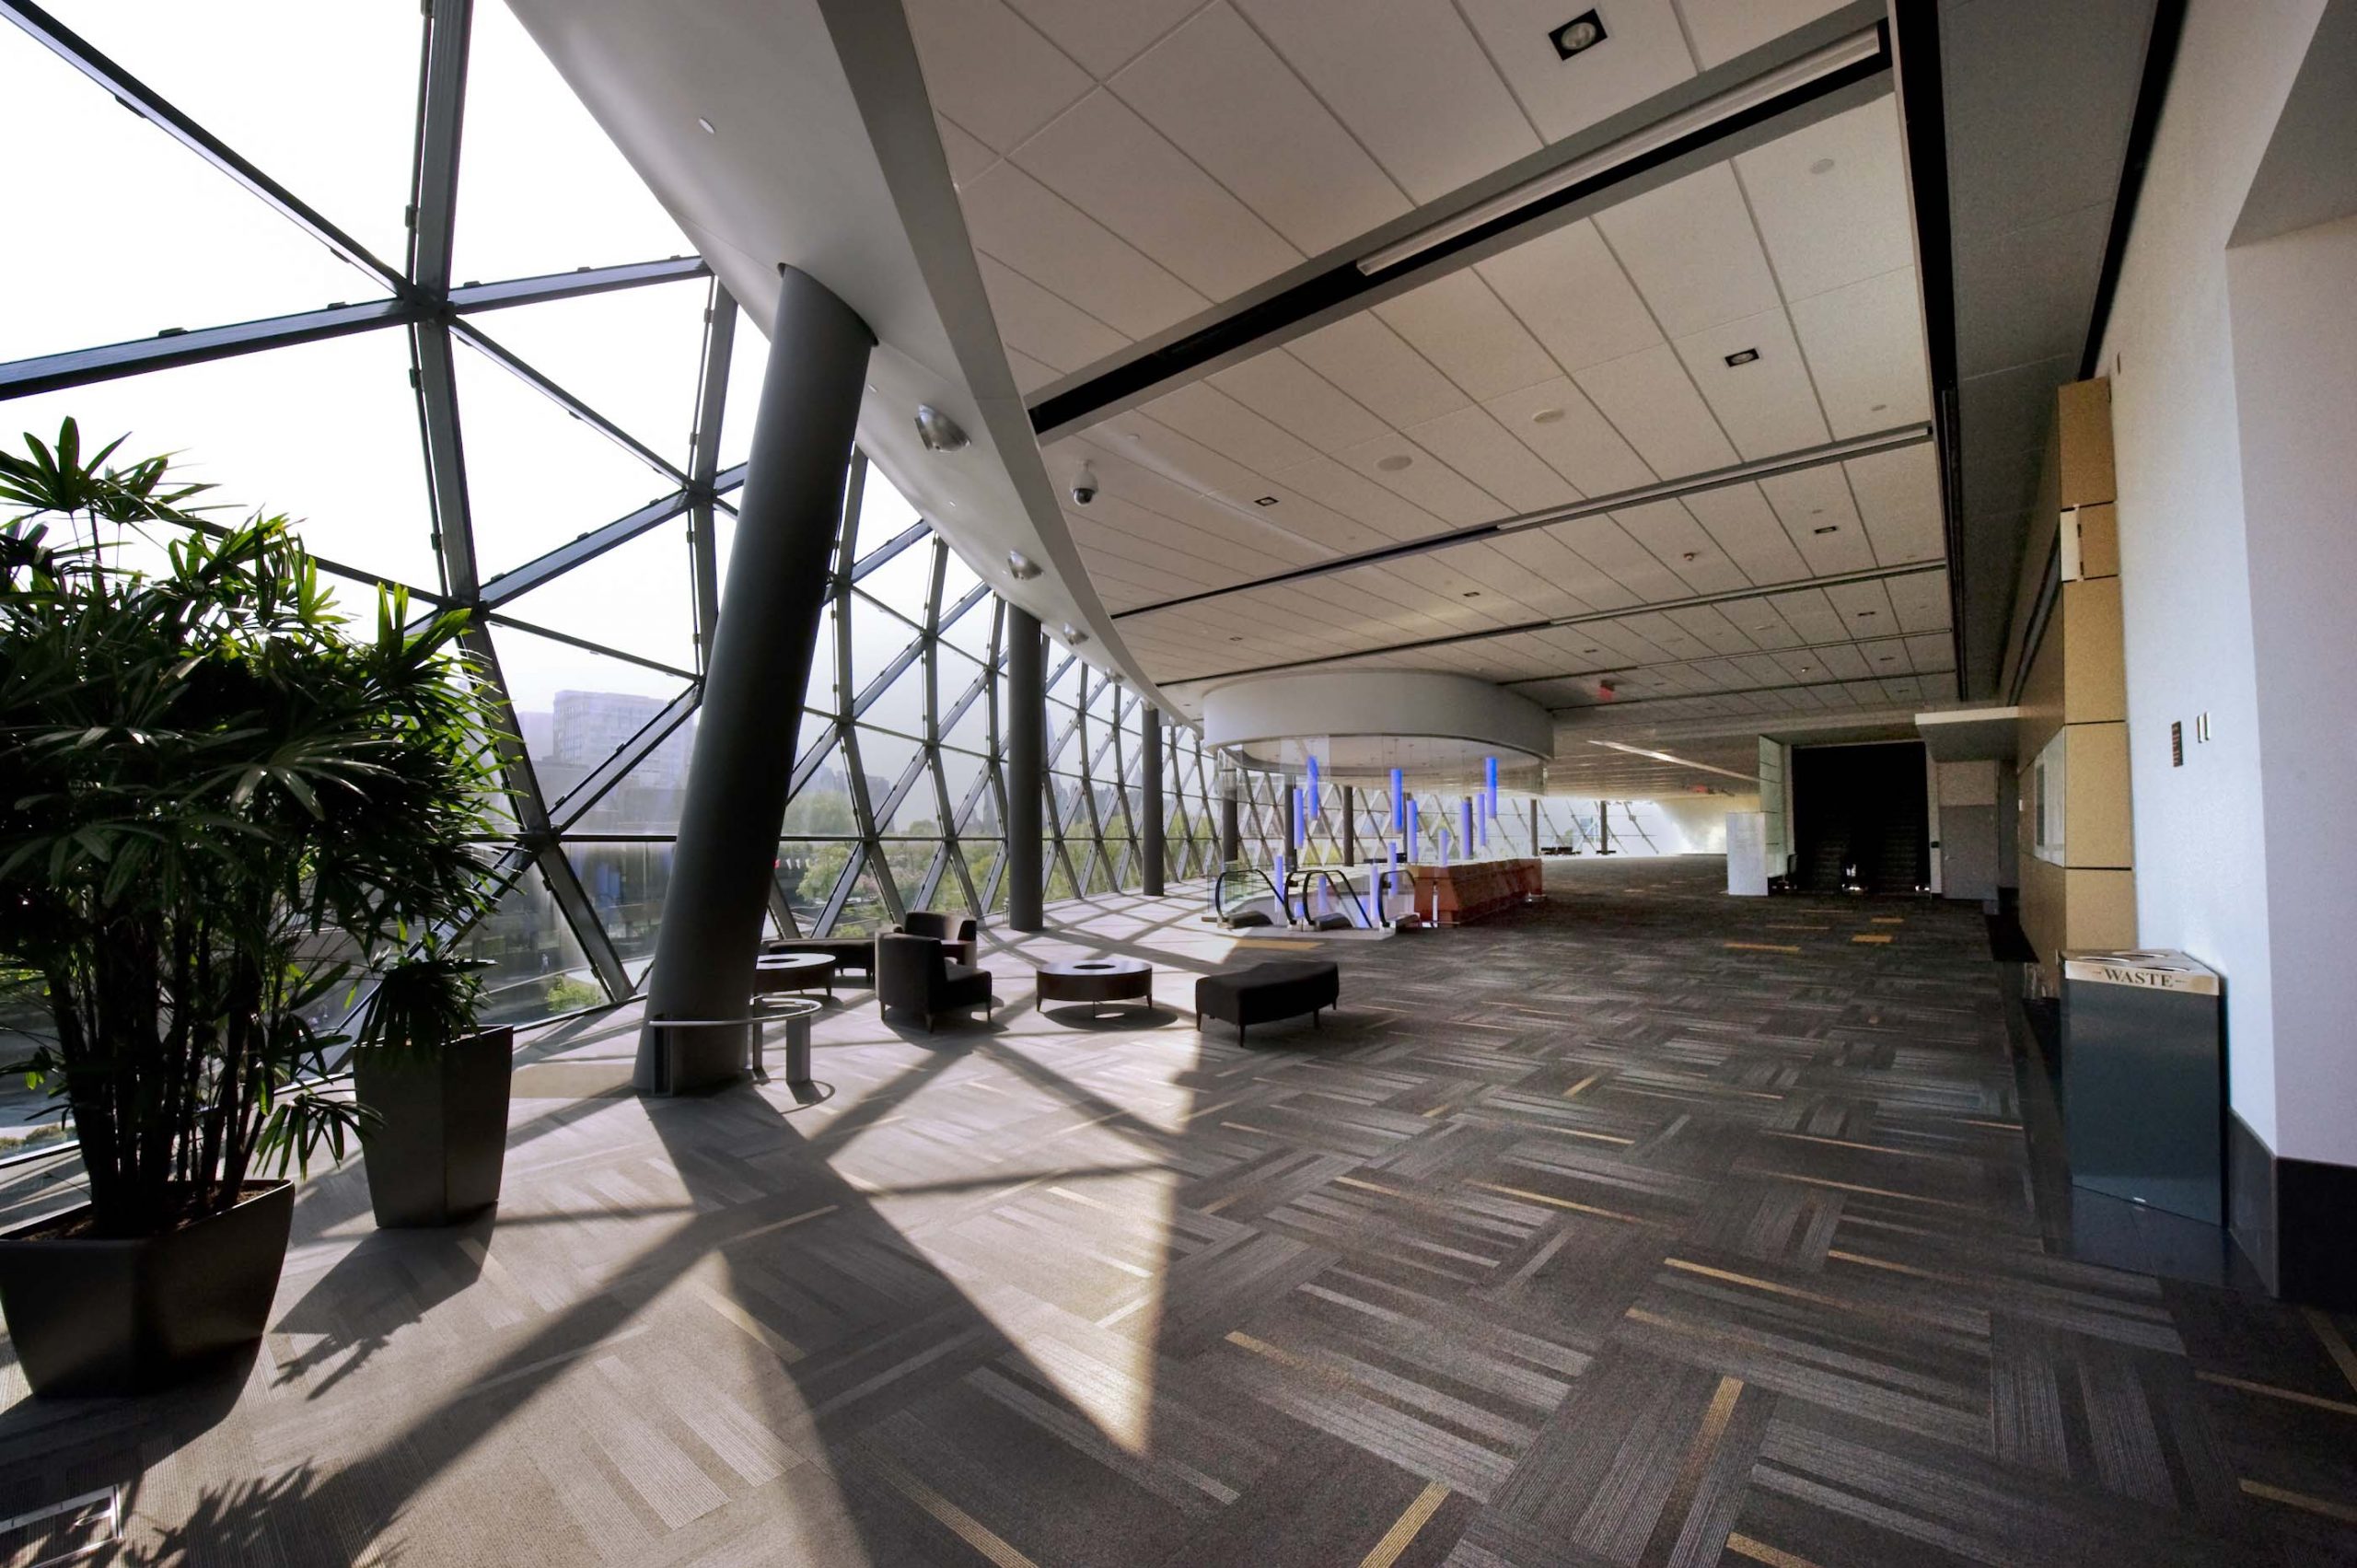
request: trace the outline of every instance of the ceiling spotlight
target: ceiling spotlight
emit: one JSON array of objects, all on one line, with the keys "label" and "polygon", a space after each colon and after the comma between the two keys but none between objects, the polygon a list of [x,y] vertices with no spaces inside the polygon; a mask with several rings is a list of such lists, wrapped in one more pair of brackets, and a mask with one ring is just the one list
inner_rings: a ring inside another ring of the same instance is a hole
[{"label": "ceiling spotlight", "polygon": [[699,116],[696,122],[707,134],[716,134],[715,126],[707,119]]},{"label": "ceiling spotlight", "polygon": [[1376,467],[1380,470],[1391,472],[1400,471],[1411,466],[1413,460],[1411,457],[1406,454],[1392,454],[1376,459]]},{"label": "ceiling spotlight", "polygon": [[1817,527],[1812,529],[1813,534],[1821,536],[1834,533],[1838,531],[1838,525],[1824,525]]},{"label": "ceiling spotlight", "polygon": [[1010,575],[1016,581],[1029,581],[1040,575],[1041,567],[1019,552],[1010,551],[1007,556],[1007,563]]},{"label": "ceiling spotlight", "polygon": [[1461,597],[1470,598],[1481,597],[1480,590],[1467,590],[1462,593]]},{"label": "ceiling spotlight", "polygon": [[1886,412],[1889,405],[1886,402],[1871,405],[1870,412]]},{"label": "ceiling spotlight", "polygon": [[1279,498],[1271,495],[1256,498],[1253,504],[1257,506],[1264,507],[1272,506],[1279,504]]},{"label": "ceiling spotlight", "polygon": [[929,450],[938,453],[948,453],[961,450],[970,445],[970,438],[965,431],[949,416],[928,405],[920,404],[916,412],[914,422],[923,445]]},{"label": "ceiling spotlight", "polygon": [[1875,618],[1877,612],[1873,610],[1864,610],[1857,612],[1858,619]]},{"label": "ceiling spotlight", "polygon": [[1064,641],[1069,645],[1076,646],[1087,641],[1089,634],[1065,622],[1061,628],[1061,633]]},{"label": "ceiling spotlight", "polygon": [[1692,563],[1698,560],[1698,553],[1694,552],[1687,552],[1682,554],[1681,560],[1686,563]]},{"label": "ceiling spotlight", "polygon": [[1566,417],[1566,411],[1559,407],[1550,407],[1538,410],[1530,417],[1532,423],[1541,424],[1559,423]]},{"label": "ceiling spotlight", "polygon": [[1552,29],[1548,36],[1561,59],[1567,60],[1596,46],[1608,36],[1596,11],[1592,9]]},{"label": "ceiling spotlight", "polygon": [[1724,363],[1729,367],[1736,367],[1755,362],[1759,358],[1759,351],[1755,347],[1738,351],[1724,356]]},{"label": "ceiling spotlight", "polygon": [[1808,171],[1814,175],[1822,175],[1831,171],[1836,167],[1835,160],[1829,157],[1820,157],[1808,165]]}]

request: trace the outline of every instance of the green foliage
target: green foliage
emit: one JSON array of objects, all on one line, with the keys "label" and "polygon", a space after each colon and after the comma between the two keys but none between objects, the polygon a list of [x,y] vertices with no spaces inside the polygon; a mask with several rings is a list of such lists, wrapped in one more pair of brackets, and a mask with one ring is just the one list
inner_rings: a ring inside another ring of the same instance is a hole
[{"label": "green foliage", "polygon": [[597,985],[569,976],[560,975],[548,981],[545,1003],[551,1013],[575,1012],[600,1005],[606,1001],[603,992]]},{"label": "green foliage", "polygon": [[[140,1236],[231,1204],[258,1159],[303,1166],[322,1144],[341,1158],[359,1112],[316,1084],[343,1035],[317,1028],[356,975],[382,965],[421,933],[459,925],[480,911],[485,868],[468,842],[494,830],[493,708],[461,643],[470,624],[463,611],[417,616],[401,589],[380,589],[373,634],[353,636],[284,517],[258,516],[232,527],[209,521],[188,505],[203,487],[173,484],[164,458],[109,467],[117,442],[86,457],[70,419],[52,447],[28,436],[25,456],[0,453],[0,503],[27,509],[0,528],[0,747],[9,784],[0,799],[0,967],[30,971],[55,1030],[15,1066],[70,1105],[100,1234]],[[168,544],[168,563],[150,575],[115,565],[102,524]]]},{"label": "green foliage", "polygon": [[397,960],[382,971],[362,1011],[354,1043],[355,1051],[429,1055],[472,1034],[483,998],[482,971],[491,967],[487,961],[459,957],[437,937],[429,935],[414,952]]}]

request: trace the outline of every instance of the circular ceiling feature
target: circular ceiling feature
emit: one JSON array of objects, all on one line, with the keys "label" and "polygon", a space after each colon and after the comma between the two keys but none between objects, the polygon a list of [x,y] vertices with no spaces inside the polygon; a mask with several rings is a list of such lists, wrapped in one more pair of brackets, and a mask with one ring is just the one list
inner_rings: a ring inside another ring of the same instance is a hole
[{"label": "circular ceiling feature", "polygon": [[1309,672],[1235,681],[1206,692],[1202,706],[1203,744],[1240,752],[1248,763],[1273,769],[1300,768],[1314,749],[1322,771],[1339,777],[1380,778],[1396,766],[1428,783],[1479,775],[1484,759],[1496,756],[1504,765],[1536,768],[1553,754],[1553,722],[1545,709],[1527,699],[1470,676],[1449,672],[1380,669]]}]

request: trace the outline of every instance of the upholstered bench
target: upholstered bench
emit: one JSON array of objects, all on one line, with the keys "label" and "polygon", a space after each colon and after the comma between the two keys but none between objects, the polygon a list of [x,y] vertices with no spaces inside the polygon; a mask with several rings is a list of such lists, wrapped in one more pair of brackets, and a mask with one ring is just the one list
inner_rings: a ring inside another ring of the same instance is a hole
[{"label": "upholstered bench", "polygon": [[1204,976],[1197,981],[1195,1001],[1197,1028],[1206,1016],[1237,1025],[1241,1043],[1249,1026],[1310,1012],[1315,1023],[1321,1009],[1339,1004],[1339,970],[1330,960],[1270,960],[1240,970]]}]

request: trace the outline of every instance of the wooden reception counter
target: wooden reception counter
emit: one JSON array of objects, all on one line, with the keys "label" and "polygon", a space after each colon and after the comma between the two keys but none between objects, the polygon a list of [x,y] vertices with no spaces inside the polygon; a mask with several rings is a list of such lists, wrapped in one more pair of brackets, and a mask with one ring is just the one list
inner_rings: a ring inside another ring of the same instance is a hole
[{"label": "wooden reception counter", "polygon": [[1443,925],[1454,925],[1485,918],[1543,894],[1542,861],[1535,858],[1466,861],[1446,865],[1418,864],[1406,868],[1412,876],[1415,909],[1425,920]]}]

